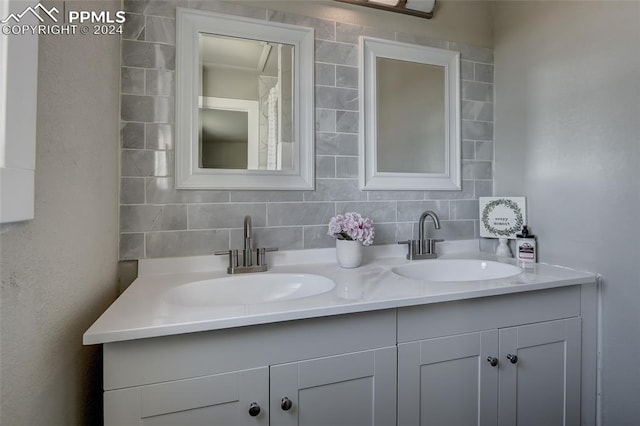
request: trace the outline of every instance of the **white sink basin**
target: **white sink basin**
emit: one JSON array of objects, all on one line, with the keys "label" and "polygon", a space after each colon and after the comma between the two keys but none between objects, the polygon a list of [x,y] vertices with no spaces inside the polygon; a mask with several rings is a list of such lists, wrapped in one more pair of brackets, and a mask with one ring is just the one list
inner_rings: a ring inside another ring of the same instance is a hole
[{"label": "white sink basin", "polygon": [[193,306],[220,305],[241,305],[265,303],[296,299],[316,295],[330,291],[335,287],[335,281],[319,275],[309,274],[297,274],[287,273],[263,274],[255,273],[193,282],[181,285],[169,291],[167,295],[167,301],[174,304]]},{"label": "white sink basin", "polygon": [[477,281],[504,278],[514,276],[522,273],[522,269],[512,265],[493,261],[470,259],[434,259],[432,260],[423,260],[410,264],[396,267],[391,269],[392,273],[408,278],[426,281],[446,282]]}]

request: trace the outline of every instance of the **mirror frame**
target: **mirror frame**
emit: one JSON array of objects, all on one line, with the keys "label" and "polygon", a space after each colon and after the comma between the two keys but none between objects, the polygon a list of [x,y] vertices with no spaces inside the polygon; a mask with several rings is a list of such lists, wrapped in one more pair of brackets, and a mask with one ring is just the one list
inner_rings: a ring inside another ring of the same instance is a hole
[{"label": "mirror frame", "polygon": [[[362,36],[360,40],[360,162],[359,166],[360,189],[365,190],[461,190],[460,83],[460,52]],[[376,58],[382,58],[444,67],[445,87],[445,173],[378,172],[377,167],[377,125]]]},{"label": "mirror frame", "polygon": [[[175,141],[176,189],[253,190],[314,190],[314,29],[255,19],[182,8],[176,9],[176,106]],[[205,33],[294,45],[293,121],[295,148],[293,170],[283,171],[225,169],[207,169],[199,167],[199,120],[198,116],[199,94],[199,33]]]}]

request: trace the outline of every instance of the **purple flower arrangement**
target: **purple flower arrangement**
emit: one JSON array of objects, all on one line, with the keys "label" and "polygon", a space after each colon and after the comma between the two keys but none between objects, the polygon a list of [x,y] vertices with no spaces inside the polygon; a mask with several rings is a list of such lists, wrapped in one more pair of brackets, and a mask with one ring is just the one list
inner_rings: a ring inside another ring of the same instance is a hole
[{"label": "purple flower arrangement", "polygon": [[371,245],[373,243],[375,231],[374,230],[373,221],[368,218],[363,218],[359,213],[353,212],[349,212],[342,215],[338,215],[331,218],[328,227],[328,234],[338,239],[357,241],[360,241],[365,246]]}]

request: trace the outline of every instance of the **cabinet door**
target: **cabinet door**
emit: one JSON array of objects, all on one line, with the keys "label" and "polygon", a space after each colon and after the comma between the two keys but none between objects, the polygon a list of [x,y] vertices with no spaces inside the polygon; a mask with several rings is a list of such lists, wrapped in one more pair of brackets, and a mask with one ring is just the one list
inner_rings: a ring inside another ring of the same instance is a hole
[{"label": "cabinet door", "polygon": [[[124,389],[104,392],[104,414],[105,426],[148,425],[184,426],[209,424],[222,425],[238,425],[242,426],[261,425],[265,426],[269,424],[268,401],[268,367],[254,369]],[[252,403],[256,403],[260,408],[260,412],[255,416],[249,415],[249,409]]]},{"label": "cabinet door", "polygon": [[493,330],[412,342],[398,345],[398,425],[432,425],[436,426],[495,425],[497,420],[498,365],[493,365],[486,359],[498,357],[498,330]]},{"label": "cabinet door", "polygon": [[[572,425],[579,425],[580,420],[581,323],[579,318],[569,319],[509,328],[500,330],[500,344],[499,425],[537,426]],[[517,356],[517,360],[512,358],[513,363],[507,359],[508,354]]]},{"label": "cabinet door", "polygon": [[296,425],[307,426],[373,426],[386,426],[395,424],[396,412],[396,371],[397,351],[396,347],[385,348],[273,366],[270,371],[270,413],[272,426]]}]

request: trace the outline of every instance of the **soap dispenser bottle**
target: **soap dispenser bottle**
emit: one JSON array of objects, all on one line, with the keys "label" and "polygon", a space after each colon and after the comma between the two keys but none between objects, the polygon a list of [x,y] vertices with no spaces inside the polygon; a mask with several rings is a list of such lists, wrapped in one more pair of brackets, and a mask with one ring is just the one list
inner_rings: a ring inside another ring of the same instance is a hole
[{"label": "soap dispenser bottle", "polygon": [[528,229],[526,225],[524,225],[520,234],[516,234],[516,256],[519,262],[535,263],[537,255],[536,250],[536,240],[534,235],[530,234]]}]

